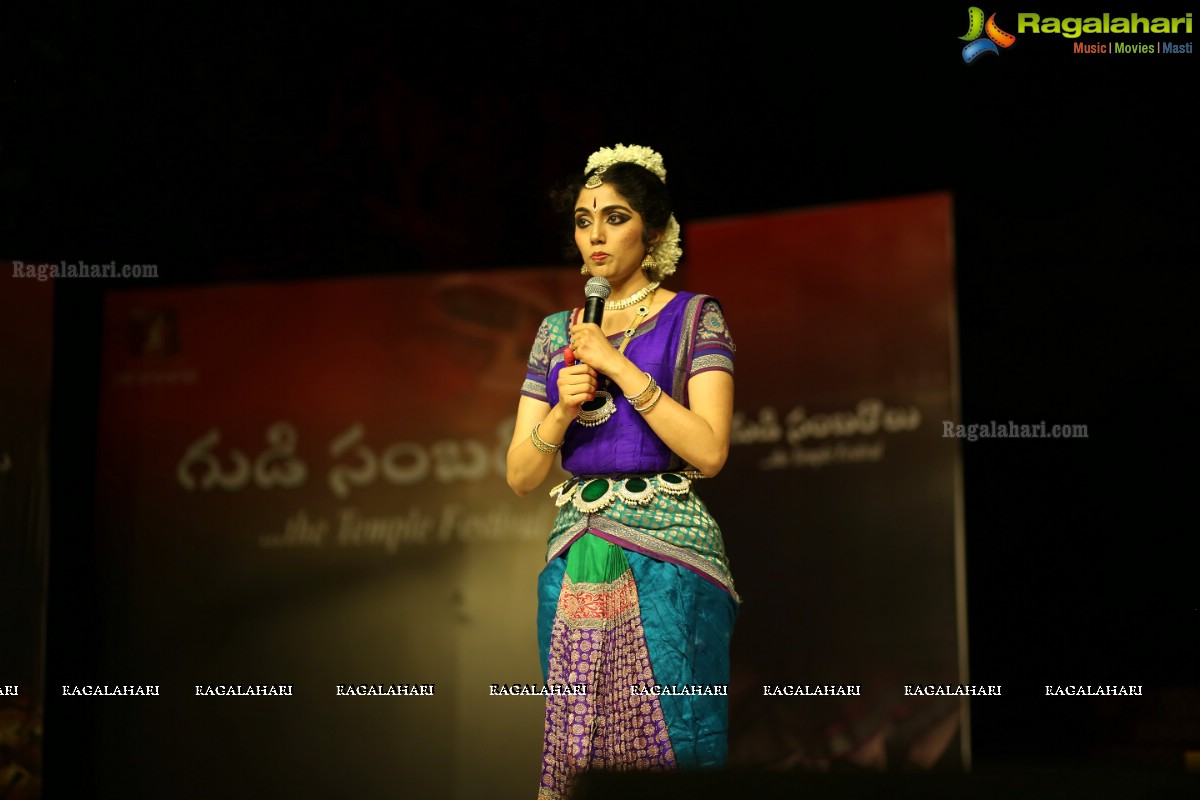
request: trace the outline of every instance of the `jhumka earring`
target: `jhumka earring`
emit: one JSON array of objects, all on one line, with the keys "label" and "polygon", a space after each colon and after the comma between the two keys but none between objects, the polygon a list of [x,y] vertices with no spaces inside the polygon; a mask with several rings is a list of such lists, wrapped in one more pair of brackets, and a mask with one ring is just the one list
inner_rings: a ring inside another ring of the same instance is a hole
[{"label": "jhumka earring", "polygon": [[646,272],[650,272],[657,268],[657,263],[649,250],[648,250],[641,264],[641,268]]},{"label": "jhumka earring", "polygon": [[587,264],[583,264],[580,268],[580,274],[586,276],[591,275],[589,268]]}]

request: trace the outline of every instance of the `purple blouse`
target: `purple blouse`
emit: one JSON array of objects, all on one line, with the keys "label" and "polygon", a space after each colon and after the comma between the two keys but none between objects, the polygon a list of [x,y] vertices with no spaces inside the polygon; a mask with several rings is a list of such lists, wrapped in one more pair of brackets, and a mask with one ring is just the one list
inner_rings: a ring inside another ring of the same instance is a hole
[{"label": "purple blouse", "polygon": [[[643,371],[650,373],[665,392],[682,405],[688,405],[687,379],[711,369],[733,373],[734,345],[718,301],[710,296],[679,292],[653,317],[644,321],[637,329],[624,354]],[[563,468],[574,475],[645,473],[684,468],[682,461],[656,435],[641,414],[635,411],[622,395],[620,387],[610,383],[606,390],[613,396],[617,411],[604,423],[593,427],[570,424],[561,452]],[[543,320],[532,348],[522,394],[554,405],[558,402],[557,373],[562,369],[571,311],[562,311]],[[617,334],[609,338],[617,347],[624,334]],[[603,375],[599,387],[605,389]]]}]

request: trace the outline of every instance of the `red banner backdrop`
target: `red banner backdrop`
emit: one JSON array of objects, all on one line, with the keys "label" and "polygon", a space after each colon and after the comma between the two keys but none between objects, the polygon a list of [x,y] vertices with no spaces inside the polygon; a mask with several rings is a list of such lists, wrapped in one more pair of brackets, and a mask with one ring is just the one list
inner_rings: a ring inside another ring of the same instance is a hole
[{"label": "red banner backdrop", "polygon": [[[503,462],[530,343],[542,317],[583,299],[579,274],[563,269],[112,292],[106,303],[98,456],[99,552],[106,589],[107,671],[96,684],[157,687],[157,695],[103,697],[102,783],[111,796],[308,796],[317,785],[335,796],[521,796],[536,788],[544,711],[539,697],[491,697],[491,683],[540,683],[535,634],[535,583],[554,506],[542,491],[517,499],[503,481]],[[841,758],[872,766],[960,764],[966,750],[959,702],[903,696],[904,684],[964,683],[955,446],[940,437],[940,419],[954,419],[949,198],[933,196],[692,225],[687,232],[686,285],[722,299],[738,348],[735,447],[723,474],[700,488],[724,527],[743,606],[735,641],[732,749],[735,765],[823,767]],[[767,697],[763,685],[861,684],[856,697]],[[230,696],[226,688],[281,687],[275,694]],[[381,694],[347,694],[344,687],[380,687]]]},{"label": "red banner backdrop", "polygon": [[[738,348],[734,447],[722,475],[702,488],[722,525],[744,605],[734,640],[731,751],[737,765],[826,769],[843,761],[870,768],[959,768],[968,759],[967,703],[952,695],[915,695],[905,688],[967,684],[965,592],[958,442],[942,437],[942,420],[957,420],[951,198],[935,194],[698,223],[688,228],[687,284],[723,299]],[[795,695],[795,687],[857,687],[859,694]]]},{"label": "red banner backdrop", "polygon": [[[160,696],[106,699],[105,785],[122,787],[133,796],[181,796],[203,786],[210,797],[309,796],[314,782],[336,796],[391,797],[402,785],[411,796],[476,796],[484,786],[537,787],[543,706],[537,698],[489,697],[491,683],[541,683],[535,632],[535,583],[554,506],[544,492],[518,499],[504,483],[504,459],[530,345],[542,317],[580,298],[579,275],[541,270],[113,293],[107,300],[99,452],[101,555],[108,584],[109,684],[158,684]],[[291,696],[235,697],[206,695],[209,686],[289,686]],[[406,695],[339,696],[344,686],[405,687]]]}]

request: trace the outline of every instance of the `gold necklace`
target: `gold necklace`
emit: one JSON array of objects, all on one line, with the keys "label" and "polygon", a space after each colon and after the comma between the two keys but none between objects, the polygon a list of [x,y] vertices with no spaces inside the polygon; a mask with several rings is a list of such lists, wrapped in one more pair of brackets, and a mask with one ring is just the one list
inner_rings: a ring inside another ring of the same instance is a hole
[{"label": "gold necklace", "polygon": [[[604,423],[615,413],[616,407],[612,396],[607,390],[611,384],[611,379],[607,375],[604,389],[597,391],[594,398],[582,404],[577,415],[577,420],[582,426],[593,427]],[[637,328],[648,315],[654,299],[654,289],[652,289],[642,305],[638,306],[636,316],[632,324],[624,331],[623,338],[618,348],[619,354],[624,354],[626,348],[633,337]]]},{"label": "gold necklace", "polygon": [[604,306],[605,310],[621,310],[634,305],[655,292],[656,289],[660,286],[660,282],[655,281],[648,284],[637,292],[627,297],[620,300],[610,301],[606,301]]}]

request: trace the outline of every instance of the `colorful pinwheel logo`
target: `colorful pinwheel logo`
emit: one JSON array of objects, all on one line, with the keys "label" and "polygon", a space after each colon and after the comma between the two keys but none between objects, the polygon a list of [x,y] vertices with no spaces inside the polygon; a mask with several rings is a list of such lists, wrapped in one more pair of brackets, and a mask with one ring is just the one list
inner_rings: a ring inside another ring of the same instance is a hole
[{"label": "colorful pinwheel logo", "polygon": [[[982,54],[986,53],[999,54],[999,48],[1009,48],[1015,41],[1015,36],[1000,29],[995,22],[995,13],[984,21],[984,13],[980,7],[970,7],[968,13],[968,33],[958,38],[969,43],[963,48],[962,55],[964,62],[969,64]],[[988,38],[980,38],[985,33]]]}]

